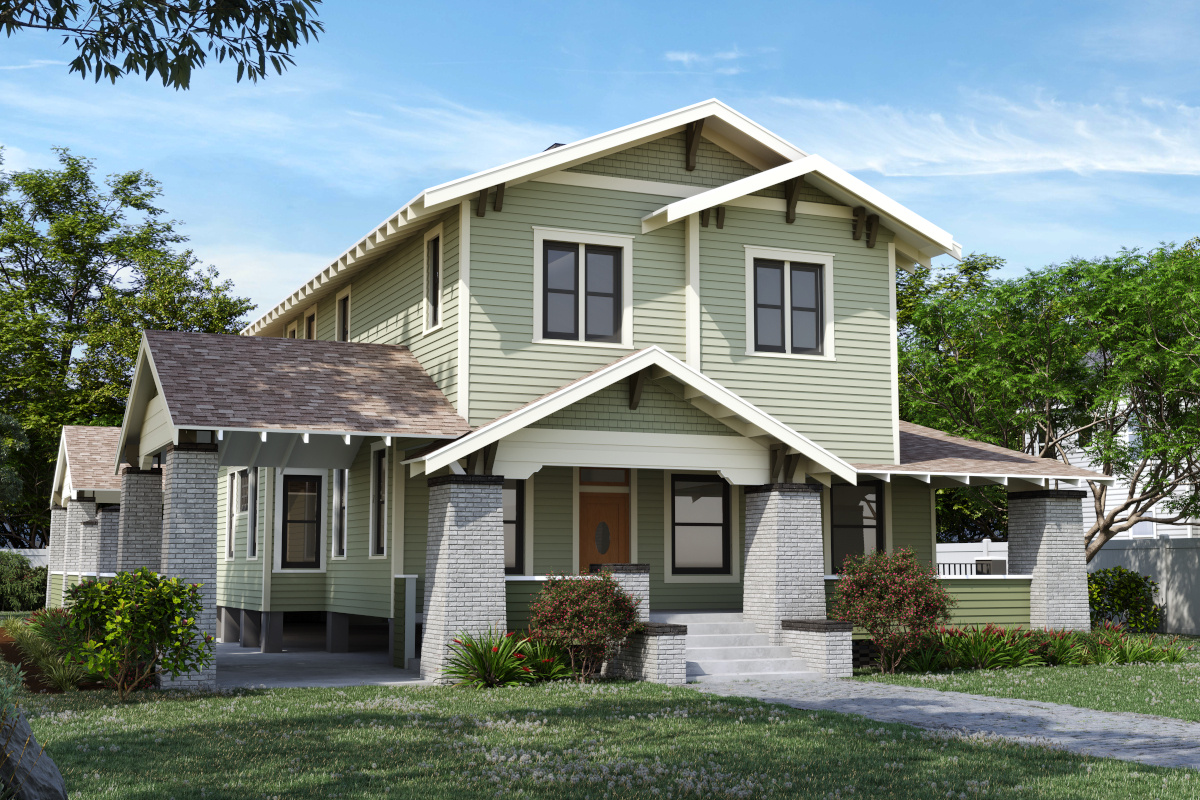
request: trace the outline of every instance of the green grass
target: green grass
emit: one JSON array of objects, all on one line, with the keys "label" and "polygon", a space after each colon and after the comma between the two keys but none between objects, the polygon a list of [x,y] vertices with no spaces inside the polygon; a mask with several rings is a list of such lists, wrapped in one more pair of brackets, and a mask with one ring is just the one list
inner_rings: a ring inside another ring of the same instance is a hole
[{"label": "green grass", "polygon": [[189,696],[147,692],[122,706],[106,691],[26,698],[35,731],[62,770],[73,799],[171,800],[241,798],[595,798],[797,797],[946,798],[1200,798],[1200,774],[1190,770],[1156,768],[992,740],[946,738],[910,727],[827,712],[815,713],[739,699],[717,698],[687,689],[623,683],[580,687],[569,684],[492,691],[378,688],[264,690]]},{"label": "green grass", "polygon": [[[1142,713],[1200,722],[1200,646],[1196,646],[1180,664],[1101,665],[994,670],[971,670],[926,674],[904,673],[889,675],[863,671],[855,675],[856,679],[974,694],[1058,703],[1099,710]],[[1200,637],[1180,637],[1180,644],[1200,645]]]}]

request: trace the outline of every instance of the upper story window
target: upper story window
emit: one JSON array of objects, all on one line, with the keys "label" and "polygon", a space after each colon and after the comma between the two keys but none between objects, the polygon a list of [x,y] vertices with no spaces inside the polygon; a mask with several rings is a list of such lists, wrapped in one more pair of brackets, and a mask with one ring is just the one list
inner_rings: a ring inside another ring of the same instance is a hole
[{"label": "upper story window", "polygon": [[632,237],[535,227],[535,259],[534,341],[569,342],[602,346],[632,347]]},{"label": "upper story window", "polygon": [[349,287],[338,293],[336,298],[335,315],[335,322],[336,340],[346,342],[350,341],[350,305],[351,299]]},{"label": "upper story window", "polygon": [[311,340],[316,339],[316,312],[314,310],[305,316],[304,329],[304,338]]},{"label": "upper story window", "polygon": [[425,248],[424,253],[425,261],[424,270],[423,323],[425,332],[435,329],[441,325],[443,317],[443,296],[444,292],[443,269],[443,226],[439,224],[425,234],[424,243]]},{"label": "upper story window", "polygon": [[247,558],[253,559],[257,558],[258,542],[258,468],[252,468],[244,471],[246,488],[244,492],[245,498],[243,505],[248,515],[247,520]]},{"label": "upper story window", "polygon": [[754,247],[746,248],[747,272],[747,354],[773,354],[833,359],[832,292],[832,255],[828,254]]}]

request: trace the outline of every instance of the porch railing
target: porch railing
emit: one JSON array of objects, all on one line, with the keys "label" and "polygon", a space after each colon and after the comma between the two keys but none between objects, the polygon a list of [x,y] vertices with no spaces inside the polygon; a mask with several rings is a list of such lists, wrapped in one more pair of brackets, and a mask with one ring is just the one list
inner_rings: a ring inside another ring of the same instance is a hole
[{"label": "porch railing", "polygon": [[979,559],[969,562],[938,562],[938,575],[944,577],[965,577],[981,575],[1003,575],[1007,573],[1007,561],[1000,559]]}]

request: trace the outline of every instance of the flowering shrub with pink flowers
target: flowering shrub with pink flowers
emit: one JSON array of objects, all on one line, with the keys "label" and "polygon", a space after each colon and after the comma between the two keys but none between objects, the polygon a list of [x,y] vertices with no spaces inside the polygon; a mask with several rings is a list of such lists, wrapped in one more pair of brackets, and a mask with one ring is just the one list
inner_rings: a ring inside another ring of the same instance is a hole
[{"label": "flowering shrub with pink flowers", "polygon": [[572,669],[578,676],[581,682],[599,673],[603,664],[630,635],[642,629],[638,619],[638,600],[623,590],[610,573],[606,571],[583,579],[573,576],[551,576],[530,606],[531,639],[561,648],[566,654]]}]

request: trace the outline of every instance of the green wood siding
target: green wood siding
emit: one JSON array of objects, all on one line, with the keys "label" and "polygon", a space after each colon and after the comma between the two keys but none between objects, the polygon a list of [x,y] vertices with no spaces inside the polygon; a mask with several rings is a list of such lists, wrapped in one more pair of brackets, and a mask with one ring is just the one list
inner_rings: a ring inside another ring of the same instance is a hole
[{"label": "green wood siding", "polygon": [[[700,230],[702,370],[710,377],[849,461],[884,462],[892,461],[890,295],[887,244],[893,236],[884,229],[874,250],[851,238],[849,220],[798,214],[794,225],[785,224],[782,213],[729,206],[723,231],[711,226]],[[746,355],[748,330],[746,308],[746,245],[815,251],[833,254],[835,361]]]},{"label": "green wood siding", "polygon": [[533,476],[533,508],[532,531],[534,574],[541,575],[552,573],[570,573],[574,571],[573,558],[573,507],[572,500],[573,470],[568,467],[545,467]]},{"label": "green wood siding", "polygon": [[[217,606],[262,610],[262,588],[263,552],[259,552],[259,558],[252,560],[247,558],[248,532],[248,520],[246,515],[236,515],[234,519],[234,558],[228,561],[225,556],[226,510],[230,500],[228,496],[228,477],[231,468],[221,467],[218,471],[217,514]],[[263,523],[264,507],[265,481],[260,480],[257,508],[260,528]]]},{"label": "green wood siding", "polygon": [[62,588],[62,575],[51,575],[48,584],[48,592],[46,604],[46,608],[57,608],[62,606],[63,593]]},{"label": "green wood siding", "polygon": [[943,583],[957,601],[957,605],[951,612],[952,624],[959,625],[994,623],[1009,626],[1017,625],[1026,626],[1030,625],[1030,609],[1029,600],[1031,579],[1027,578],[977,578],[973,579],[944,579]]},{"label": "green wood siding", "polygon": [[544,584],[538,581],[506,581],[506,607],[507,623],[509,631],[526,631],[529,625],[529,606]]},{"label": "green wood siding", "polygon": [[936,561],[933,543],[930,497],[931,490],[929,485],[911,478],[898,477],[893,480],[891,495],[892,546],[893,550],[908,548],[924,563],[932,564]]},{"label": "green wood siding", "polygon": [[639,407],[635,410],[629,409],[629,388],[627,383],[619,382],[597,392],[580,401],[533,424],[529,427],[586,430],[606,430],[651,433],[678,433],[737,436],[736,432],[660,386],[647,382],[644,386]]},{"label": "green wood siding", "polygon": [[424,589],[424,579],[427,555],[428,491],[427,476],[423,475],[413,478],[406,476],[405,493],[405,518],[403,565],[402,574],[415,574],[422,577],[417,582],[415,602],[417,613],[423,613]]},{"label": "green wood siding", "polygon": [[639,218],[676,198],[531,182],[507,189],[503,212],[471,218],[471,424],[480,425],[605,365],[630,352],[626,349],[551,343],[533,343],[533,229],[535,225],[633,236],[633,333],[635,349],[657,344],[681,359],[684,355],[684,246],[682,226],[674,225],[642,236]]}]

